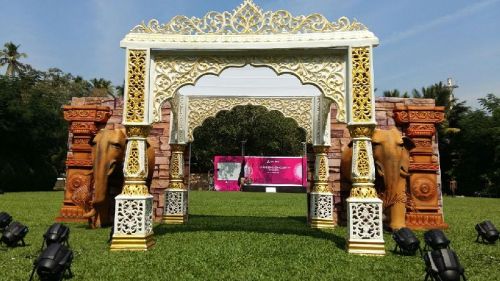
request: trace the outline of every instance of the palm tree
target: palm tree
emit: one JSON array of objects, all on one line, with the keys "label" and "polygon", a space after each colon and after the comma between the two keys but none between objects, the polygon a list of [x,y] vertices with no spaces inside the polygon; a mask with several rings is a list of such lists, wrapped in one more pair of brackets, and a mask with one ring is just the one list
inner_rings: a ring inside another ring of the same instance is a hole
[{"label": "palm tree", "polygon": [[114,92],[111,81],[101,78],[99,79],[95,78],[90,80],[91,83],[93,88],[92,91],[92,96],[101,97],[105,97],[109,95],[113,97],[113,98],[117,98],[116,97],[113,92]]},{"label": "palm tree", "polygon": [[396,97],[409,98],[408,92],[406,91],[401,95],[400,91],[396,89],[392,90],[384,91],[383,94],[384,97]]},{"label": "palm tree", "polygon": [[18,53],[18,49],[21,45],[16,45],[12,42],[8,42],[4,44],[4,49],[0,51],[0,66],[7,65],[7,69],[5,75],[12,77],[16,74],[18,74],[26,68],[26,65],[19,62],[19,58],[25,58],[28,56],[24,53]]}]

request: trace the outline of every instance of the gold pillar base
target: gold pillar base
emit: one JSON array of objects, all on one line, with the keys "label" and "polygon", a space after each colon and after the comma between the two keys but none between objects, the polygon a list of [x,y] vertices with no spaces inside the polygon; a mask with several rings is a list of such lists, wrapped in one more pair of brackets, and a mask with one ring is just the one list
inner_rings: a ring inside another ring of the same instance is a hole
[{"label": "gold pillar base", "polygon": [[352,254],[369,255],[382,256],[386,254],[385,250],[385,246],[383,241],[379,242],[369,241],[364,242],[360,241],[348,241],[348,247],[347,251]]},{"label": "gold pillar base", "polygon": [[171,224],[183,224],[187,223],[188,219],[188,216],[186,215],[164,215],[162,219],[163,224],[164,223]]},{"label": "gold pillar base", "polygon": [[333,229],[335,225],[334,224],[333,220],[317,219],[311,219],[310,226],[311,228],[318,229]]},{"label": "gold pillar base", "polygon": [[155,244],[155,240],[153,238],[153,234],[147,236],[129,235],[113,235],[111,244],[110,249],[112,251],[146,251],[151,248]]}]

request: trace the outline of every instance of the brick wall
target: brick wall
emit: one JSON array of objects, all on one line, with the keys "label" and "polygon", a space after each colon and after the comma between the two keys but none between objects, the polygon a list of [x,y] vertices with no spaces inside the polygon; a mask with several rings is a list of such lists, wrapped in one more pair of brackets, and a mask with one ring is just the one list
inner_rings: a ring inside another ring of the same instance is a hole
[{"label": "brick wall", "polygon": [[[169,172],[170,148],[169,144],[170,114],[170,105],[166,102],[162,108],[162,122],[154,124],[150,136],[148,139],[155,148],[155,153],[156,157],[154,171],[151,193],[154,197],[155,216],[157,220],[161,218],[164,206],[164,199],[162,195],[165,189],[168,185],[169,177]],[[328,152],[330,177],[329,178],[329,184],[333,187],[336,205],[336,215],[335,219],[339,222],[345,221],[345,210],[343,202],[349,193],[346,189],[341,187],[340,178],[340,162],[342,150],[350,141],[350,136],[345,123],[337,123],[335,119],[336,113],[336,109],[332,107],[331,118],[331,147]],[[414,99],[377,97],[376,100],[376,115],[377,127],[383,129],[388,129],[395,125],[393,117],[393,109],[398,105],[411,105],[434,106],[434,100],[430,99]],[[96,105],[109,106],[113,111],[112,116],[105,127],[109,129],[124,127],[121,125],[122,119],[123,103],[123,99],[91,98],[73,98],[72,105]],[[191,189],[199,190],[201,189],[206,190],[208,186],[206,175],[196,175],[192,174],[190,179]],[[314,165],[313,155],[309,152],[308,157],[308,164],[309,168],[308,175],[309,185],[312,185],[312,172]],[[433,139],[435,153],[438,154],[436,139]],[[186,149],[185,160],[188,165],[188,149]],[[187,167],[185,183],[188,183]],[[438,187],[440,191],[440,179],[438,176]]]}]

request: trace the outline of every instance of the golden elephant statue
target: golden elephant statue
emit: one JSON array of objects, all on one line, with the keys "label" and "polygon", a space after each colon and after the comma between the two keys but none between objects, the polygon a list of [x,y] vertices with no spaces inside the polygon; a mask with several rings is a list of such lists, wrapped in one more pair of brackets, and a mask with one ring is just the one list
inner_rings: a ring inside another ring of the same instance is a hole
[{"label": "golden elephant statue", "polygon": [[[409,138],[404,136],[395,128],[388,130],[382,130],[376,129],[372,137],[372,142],[373,154],[376,172],[376,177],[375,186],[379,195],[383,202],[384,226],[392,230],[396,230],[406,226],[405,219],[407,194],[406,189],[409,176],[409,168],[410,156],[409,151],[415,147],[414,142]],[[341,168],[341,180],[350,184],[351,178],[352,148],[352,142],[342,151]]]},{"label": "golden elephant statue", "polygon": [[[90,218],[92,222],[92,227],[96,228],[104,226],[111,225],[113,221],[114,198],[120,193],[124,183],[123,166],[125,155],[127,139],[125,129],[103,129],[97,133],[92,142],[93,175],[92,192],[92,198],[90,204],[90,210],[84,214],[84,218]],[[148,141],[147,146],[148,174],[146,183],[149,189],[151,182],[154,170],[155,156],[154,148]]]}]

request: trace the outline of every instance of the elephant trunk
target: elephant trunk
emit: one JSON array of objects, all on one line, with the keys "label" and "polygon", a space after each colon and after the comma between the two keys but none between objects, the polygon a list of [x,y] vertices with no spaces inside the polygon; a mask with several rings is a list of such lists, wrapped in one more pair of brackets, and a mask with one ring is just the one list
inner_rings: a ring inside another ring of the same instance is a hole
[{"label": "elephant trunk", "polygon": [[91,210],[83,216],[88,218],[96,216],[96,211],[95,206],[105,203],[107,196],[106,196],[108,189],[108,178],[113,172],[116,166],[116,160],[112,160],[108,162],[105,156],[107,152],[108,146],[108,142],[99,142],[94,146],[93,157],[93,172],[94,176],[93,181],[93,197],[91,203]]},{"label": "elephant trunk", "polygon": [[383,193],[384,209],[389,227],[394,230],[404,227],[405,225],[406,191],[406,178],[408,174],[401,162],[397,157],[391,161],[386,161],[383,164],[378,162],[376,163],[377,169],[383,169],[383,177],[385,188]]}]

